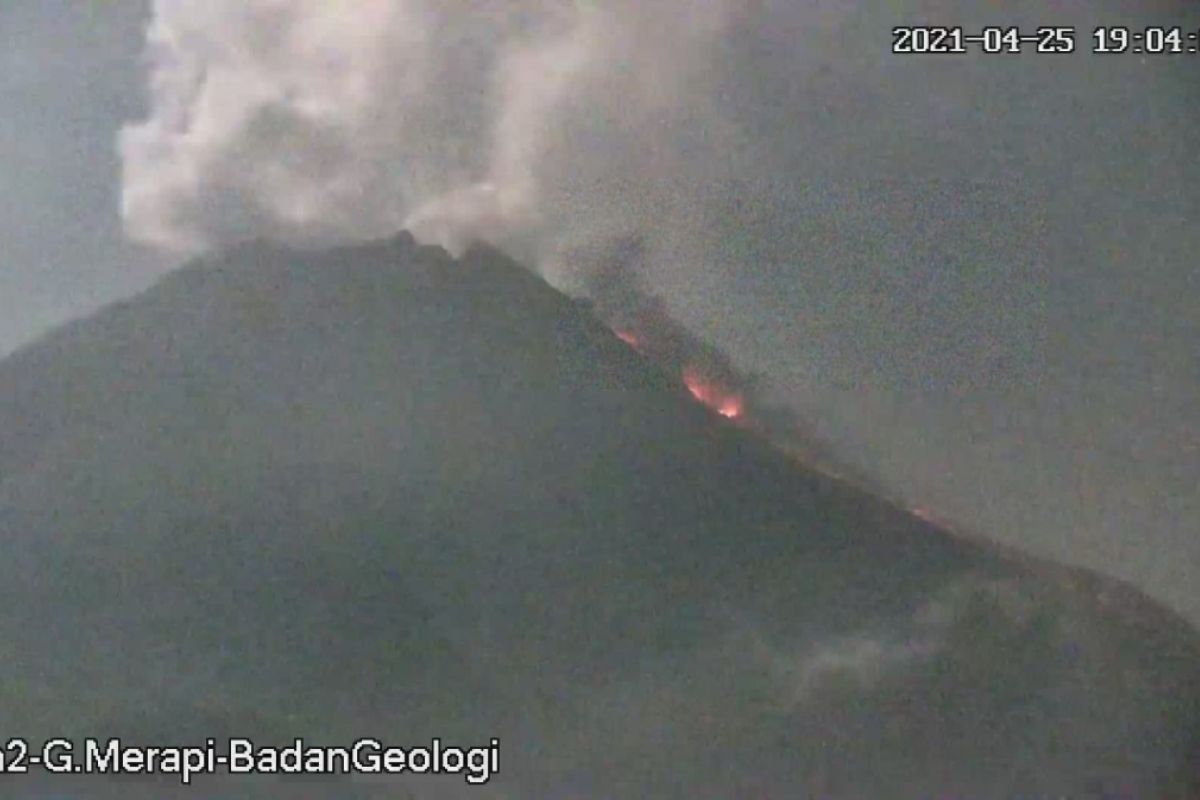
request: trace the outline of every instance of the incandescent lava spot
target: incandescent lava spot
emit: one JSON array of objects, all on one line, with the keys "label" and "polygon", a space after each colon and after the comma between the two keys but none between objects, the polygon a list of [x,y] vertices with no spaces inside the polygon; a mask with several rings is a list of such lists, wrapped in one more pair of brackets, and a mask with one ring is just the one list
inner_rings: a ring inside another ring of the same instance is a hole
[{"label": "incandescent lava spot", "polygon": [[738,393],[725,388],[715,381],[708,378],[693,367],[686,367],[683,372],[683,381],[689,391],[697,400],[724,417],[735,420],[741,418],[744,412],[744,400]]},{"label": "incandescent lava spot", "polygon": [[628,345],[636,350],[641,350],[642,348],[641,342],[638,336],[629,331],[621,329],[615,329],[614,332],[616,336]]}]

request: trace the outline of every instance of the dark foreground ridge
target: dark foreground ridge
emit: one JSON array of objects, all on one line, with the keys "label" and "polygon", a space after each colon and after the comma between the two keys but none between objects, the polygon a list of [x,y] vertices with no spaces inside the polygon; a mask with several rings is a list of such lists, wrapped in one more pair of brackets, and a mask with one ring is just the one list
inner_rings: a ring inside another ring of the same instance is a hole
[{"label": "dark foreground ridge", "polygon": [[138,298],[63,329],[0,363],[0,732],[29,738],[119,736],[139,745],[197,744],[230,736],[347,745],[368,734],[395,745],[500,743],[500,774],[482,788],[455,777],[333,780],[200,777],[186,790],[176,780],[1,778],[4,797],[695,798],[1137,797],[1195,799],[1200,786],[1200,646],[1195,631],[1125,587],[1078,571],[1027,562],[951,536],[887,503],[802,466],[694,402],[680,383],[624,344],[591,314],[497,252],[479,248],[458,261],[405,237],[321,254],[250,245],[177,272]]}]

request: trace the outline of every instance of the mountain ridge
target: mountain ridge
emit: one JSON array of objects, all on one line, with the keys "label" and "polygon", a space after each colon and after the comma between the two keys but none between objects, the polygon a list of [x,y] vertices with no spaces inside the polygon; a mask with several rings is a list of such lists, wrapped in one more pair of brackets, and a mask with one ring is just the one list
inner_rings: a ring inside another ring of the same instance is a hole
[{"label": "mountain ridge", "polygon": [[[837,796],[901,797],[935,789],[995,798],[1017,791],[1181,796],[1194,784],[1200,714],[1200,639],[1186,623],[1121,583],[966,539],[810,468],[696,402],[683,382],[623,343],[597,316],[495,250],[475,246],[458,259],[406,236],[328,252],[249,244],[181,270],[135,298],[58,332],[0,362],[0,514],[11,556],[0,570],[8,603],[0,617],[12,666],[0,686],[0,723],[35,734],[90,727],[158,738],[240,728],[268,735],[352,736],[357,726],[463,735],[503,731],[512,768],[496,790],[527,796],[787,796],[800,787]],[[419,787],[418,797],[456,797],[454,781]],[[1139,735],[1131,742],[1104,728],[1115,721]]]}]

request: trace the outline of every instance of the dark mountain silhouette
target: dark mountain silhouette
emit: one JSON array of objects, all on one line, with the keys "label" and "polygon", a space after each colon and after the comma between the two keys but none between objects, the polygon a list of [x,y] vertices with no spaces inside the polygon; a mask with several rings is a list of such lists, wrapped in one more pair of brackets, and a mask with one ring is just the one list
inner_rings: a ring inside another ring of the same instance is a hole
[{"label": "dark mountain silhouette", "polygon": [[2,776],[12,797],[766,798],[1081,797],[1194,798],[1200,786],[1200,638],[1184,623],[1117,582],[970,542],[800,463],[697,403],[678,379],[624,343],[589,311],[495,251],[478,247],[457,261],[404,235],[387,242],[317,254],[252,244],[181,270],[139,297],[67,327],[0,363],[0,654],[0,731],[32,738],[118,735],[140,744],[202,744],[207,737],[346,744],[367,734],[396,745],[500,743],[500,774],[484,788],[451,776],[397,782],[204,777],[185,790],[174,780]]}]

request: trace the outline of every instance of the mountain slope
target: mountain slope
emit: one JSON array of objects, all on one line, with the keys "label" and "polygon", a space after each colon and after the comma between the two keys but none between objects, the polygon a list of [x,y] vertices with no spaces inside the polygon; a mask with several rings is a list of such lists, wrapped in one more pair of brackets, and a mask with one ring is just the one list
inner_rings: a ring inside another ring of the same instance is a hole
[{"label": "mountain slope", "polygon": [[[620,341],[586,310],[494,251],[476,248],[460,261],[404,237],[324,254],[248,246],[180,271],[138,298],[62,330],[0,364],[0,531],[4,536],[0,728],[32,737],[120,734],[147,745],[233,735],[346,743],[370,733],[396,744],[421,744],[436,736],[468,746],[501,737],[501,775],[485,789],[446,776],[413,784],[414,797],[829,797],[1189,796],[1200,761],[1200,642],[1187,626],[1118,584],[957,539],[887,503],[805,468],[695,403],[682,385]],[[81,796],[169,796],[171,782],[147,788],[90,779]],[[317,788],[319,796],[395,796],[396,788],[363,781]],[[296,796],[297,785],[258,777],[235,791],[242,796]],[[181,797],[225,796],[222,779],[205,778]],[[32,797],[47,781],[29,776]]]}]

